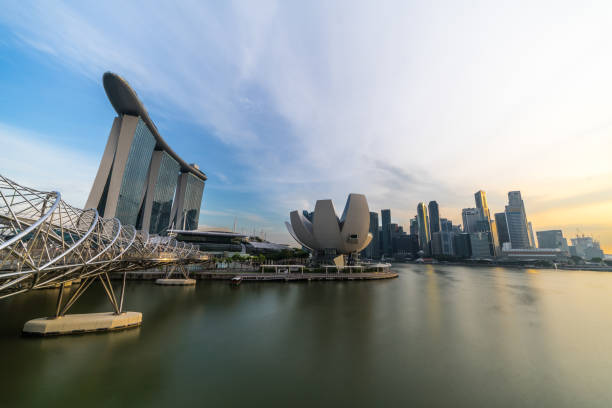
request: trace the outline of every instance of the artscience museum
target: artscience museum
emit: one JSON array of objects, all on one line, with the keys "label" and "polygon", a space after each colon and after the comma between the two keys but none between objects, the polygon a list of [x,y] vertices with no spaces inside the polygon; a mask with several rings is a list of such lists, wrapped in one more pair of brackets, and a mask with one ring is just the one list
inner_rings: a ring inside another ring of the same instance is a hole
[{"label": "artscience museum", "polygon": [[359,252],[363,250],[372,240],[372,235],[369,231],[369,209],[366,197],[362,194],[350,194],[341,217],[337,216],[331,199],[317,200],[314,212],[307,218],[303,213],[296,211],[290,212],[290,222],[285,222],[288,231],[297,242],[312,251],[315,263],[334,263],[338,265],[352,264],[357,260]]}]

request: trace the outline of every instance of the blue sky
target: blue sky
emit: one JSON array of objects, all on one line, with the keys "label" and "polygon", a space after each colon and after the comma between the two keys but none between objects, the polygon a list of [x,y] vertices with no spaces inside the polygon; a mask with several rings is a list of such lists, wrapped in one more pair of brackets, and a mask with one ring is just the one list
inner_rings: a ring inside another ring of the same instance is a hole
[{"label": "blue sky", "polygon": [[0,19],[0,142],[3,146],[0,173],[19,182],[43,189],[59,189],[71,204],[83,205],[94,177],[114,115],[101,84],[102,73],[112,70],[126,78],[138,93],[164,138],[184,160],[198,163],[208,175],[200,224],[231,227],[235,217],[242,230],[264,229],[272,240],[290,242],[282,224],[291,209],[313,208],[316,199],[333,198],[339,213],[349,193],[365,193],[373,211],[391,207],[394,220],[406,225],[420,201],[438,200],[443,215],[460,223],[460,208],[473,206],[473,193],[479,189],[487,191],[492,211],[502,211],[508,190],[521,189],[535,229],[562,228],[571,236],[578,230],[598,236],[606,247],[612,247],[611,131],[612,56],[609,52],[612,15],[608,2],[473,2],[345,1],[281,2],[265,1],[235,2],[18,2],[3,4]]}]

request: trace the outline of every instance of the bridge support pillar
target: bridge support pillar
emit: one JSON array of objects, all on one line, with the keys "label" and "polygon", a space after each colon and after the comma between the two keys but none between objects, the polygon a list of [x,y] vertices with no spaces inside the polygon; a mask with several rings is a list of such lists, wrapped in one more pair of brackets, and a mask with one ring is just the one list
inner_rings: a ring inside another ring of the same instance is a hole
[{"label": "bridge support pillar", "polygon": [[[108,273],[84,278],[78,288],[73,291],[65,302],[63,301],[64,295],[64,283],[60,287],[57,302],[55,317],[36,318],[25,323],[23,330],[24,335],[46,336],[111,331],[137,327],[142,323],[142,312],[123,312],[123,305],[126,279],[124,274],[122,285],[120,302],[117,301]],[[114,312],[81,314],[66,314],[69,309],[97,278],[99,279],[114,310]]]},{"label": "bridge support pillar", "polygon": [[[166,274],[164,278],[160,278],[155,281],[156,284],[161,285],[180,286],[184,286],[195,285],[196,283],[195,279],[189,278],[189,273],[185,266],[181,264],[166,267]],[[182,277],[178,278],[171,278],[172,274],[177,270],[181,273]]]},{"label": "bridge support pillar", "polygon": [[80,334],[92,332],[100,332],[120,330],[139,326],[142,322],[142,313],[136,312],[124,312],[118,315],[112,312],[96,313],[66,315],[58,318],[41,318],[33,319],[25,323],[23,330],[23,334],[27,335],[42,336],[47,336],[73,334]]}]

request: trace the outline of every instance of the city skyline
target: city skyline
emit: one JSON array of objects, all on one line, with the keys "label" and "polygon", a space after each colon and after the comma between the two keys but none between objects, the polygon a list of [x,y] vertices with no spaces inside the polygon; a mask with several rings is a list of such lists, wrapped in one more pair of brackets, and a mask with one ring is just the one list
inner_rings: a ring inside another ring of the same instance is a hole
[{"label": "city skyline", "polygon": [[520,191],[508,191],[508,201],[503,212],[491,213],[488,203],[486,191],[480,190],[473,194],[476,207],[463,208],[461,214],[463,225],[453,225],[452,220],[441,216],[437,201],[433,200],[427,205],[423,202],[418,203],[416,214],[410,221],[409,229],[392,221],[391,209],[380,210],[383,221],[382,227],[376,229],[378,217],[377,212],[370,212],[370,219],[375,219],[374,226],[370,225],[370,233],[380,237],[378,245],[374,241],[360,254],[368,259],[385,259],[426,261],[430,262],[432,258],[437,261],[475,260],[488,262],[541,261],[573,262],[592,261],[596,263],[610,257],[602,250],[599,239],[583,234],[570,237],[571,247],[562,230],[535,230],[527,214],[526,206]]},{"label": "city skyline", "polygon": [[[118,17],[108,5],[9,4],[0,18],[1,56],[0,138],[7,156],[1,165],[1,173],[41,189],[59,189],[73,206],[84,205],[106,142],[113,112],[100,88],[100,75],[110,69],[133,83],[167,141],[190,162],[200,163],[209,176],[199,224],[230,227],[236,218],[243,229],[265,229],[269,238],[283,243],[292,241],[283,226],[288,208],[303,208],[321,196],[340,202],[352,191],[367,194],[372,209],[391,208],[395,221],[407,228],[419,201],[436,199],[441,214],[459,224],[461,208],[473,206],[470,195],[481,188],[486,191],[491,214],[504,211],[507,191],[521,190],[534,232],[561,229],[569,239],[579,231],[599,239],[605,252],[612,253],[612,192],[606,184],[612,173],[606,154],[612,145],[608,135],[612,130],[606,96],[612,89],[612,58],[603,52],[612,11],[607,3],[587,10],[576,4],[559,4],[554,15],[544,6],[507,5],[502,14],[491,4],[468,10],[451,2],[437,6],[402,4],[382,8],[360,3],[310,4],[299,7],[271,2],[250,6],[157,7],[155,11],[134,3],[124,7],[124,14]],[[38,166],[19,159],[27,154]],[[438,152],[422,156],[415,151]],[[142,47],[148,40],[156,47]]]}]

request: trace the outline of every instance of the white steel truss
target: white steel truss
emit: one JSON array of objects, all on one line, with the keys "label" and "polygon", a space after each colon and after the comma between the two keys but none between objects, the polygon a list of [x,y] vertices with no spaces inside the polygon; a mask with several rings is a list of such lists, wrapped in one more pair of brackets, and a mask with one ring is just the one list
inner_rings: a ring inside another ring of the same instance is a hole
[{"label": "white steel truss", "polygon": [[33,289],[57,286],[63,288],[65,283],[81,279],[81,285],[62,307],[62,290],[59,295],[56,316],[62,316],[97,277],[102,283],[117,314],[121,312],[123,301],[123,287],[120,303],[115,297],[109,277],[110,273],[123,272],[125,286],[125,273],[134,270],[168,266],[175,267],[197,262],[204,257],[195,245],[178,241],[171,237],[150,236],[146,232],[138,231],[131,225],[124,225],[116,218],[109,219],[100,217],[95,209],[82,210],[68,205],[62,200],[59,192],[45,192],[22,186],[0,175],[0,299]]}]

